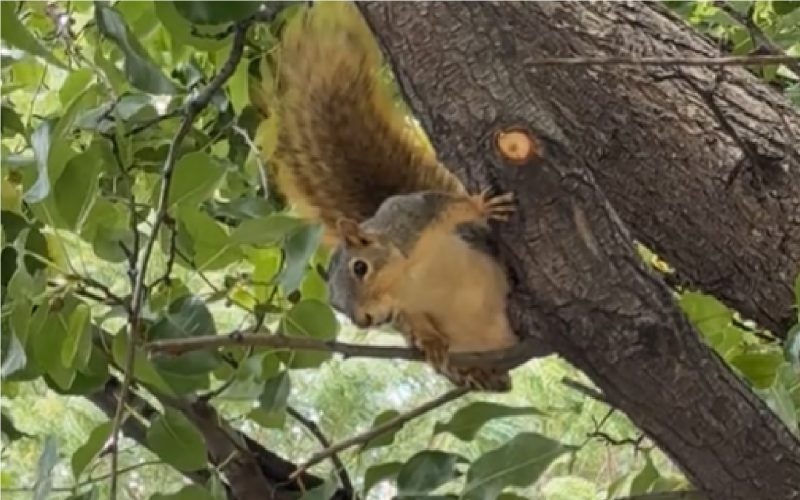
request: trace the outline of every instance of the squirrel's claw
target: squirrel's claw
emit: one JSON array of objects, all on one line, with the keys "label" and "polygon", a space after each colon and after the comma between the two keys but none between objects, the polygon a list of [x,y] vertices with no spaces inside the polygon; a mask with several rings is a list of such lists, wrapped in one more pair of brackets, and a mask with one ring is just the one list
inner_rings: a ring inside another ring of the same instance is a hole
[{"label": "squirrel's claw", "polygon": [[474,390],[492,392],[506,392],[511,390],[512,386],[509,374],[504,371],[498,371],[490,368],[476,367],[451,367],[445,374],[450,381],[456,385]]},{"label": "squirrel's claw", "polygon": [[509,192],[494,196],[489,196],[490,188],[486,188],[476,197],[479,209],[485,216],[489,220],[507,221],[511,215],[516,211],[516,207],[514,203],[514,194]]}]

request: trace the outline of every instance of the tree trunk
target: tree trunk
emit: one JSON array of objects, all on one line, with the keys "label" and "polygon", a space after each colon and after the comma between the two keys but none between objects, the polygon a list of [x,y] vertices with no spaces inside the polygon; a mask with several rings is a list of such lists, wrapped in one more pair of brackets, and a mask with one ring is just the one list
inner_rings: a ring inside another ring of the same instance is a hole
[{"label": "tree trunk", "polygon": [[[509,312],[516,331],[539,338],[595,380],[610,403],[623,411],[683,468],[691,482],[713,499],[787,499],[800,497],[800,442],[703,342],[676,306],[669,289],[640,263],[628,232],[606,195],[640,237],[711,292],[718,292],[731,305],[774,327],[786,321],[791,297],[789,282],[798,260],[798,190],[784,174],[745,163],[742,173],[726,188],[735,155],[729,141],[702,137],[697,126],[714,126],[701,99],[679,82],[658,82],[615,68],[556,69],[531,67],[524,61],[542,56],[597,52],[618,53],[624,44],[637,42],[653,55],[703,45],[702,39],[679,27],[652,6],[645,4],[386,2],[359,5],[384,48],[410,104],[429,133],[443,161],[474,189],[487,185],[515,192],[520,199],[518,214],[496,232],[500,256],[508,268],[512,283]],[[502,160],[493,147],[496,132],[516,125],[530,132],[538,144],[537,157],[516,166]],[[729,73],[742,82],[727,93],[748,92],[726,103],[739,106],[738,115],[751,114],[757,96],[766,114],[779,99],[737,69]],[[779,144],[780,132],[771,130],[769,145]],[[767,134],[763,121],[752,128]],[[701,78],[704,70],[686,71]]]},{"label": "tree trunk", "polygon": [[[486,130],[509,109],[511,118],[521,117],[508,103],[518,100],[552,119],[551,127],[591,169],[595,179],[635,237],[673,264],[690,283],[782,337],[794,322],[792,284],[800,269],[800,117],[779,94],[742,68],[594,66],[533,66],[530,61],[550,57],[625,55],[711,57],[720,54],[709,41],[664,10],[649,3],[538,3],[527,5],[483,6],[480,19],[442,18],[448,27],[461,28],[464,37],[448,36],[440,42],[434,33],[411,33],[401,26],[381,35],[386,38],[412,37],[406,46],[414,53],[401,54],[390,48],[399,64],[421,75],[434,86],[428,88],[414,77],[413,84],[429,103],[431,131],[436,138],[450,138],[451,115],[468,114]],[[448,14],[470,10],[454,4],[448,8],[428,6],[428,11]],[[440,142],[443,159],[454,160],[453,145]],[[479,93],[492,98],[489,107],[482,107],[475,99]],[[419,16],[423,7],[407,11],[397,6],[398,12]],[[446,44],[451,47],[447,54],[431,54]],[[712,102],[699,91],[713,90]],[[728,127],[720,122],[715,109],[723,115]],[[441,66],[435,78],[431,72],[436,63]],[[715,88],[715,75],[725,75]],[[419,25],[433,26],[433,20]],[[482,24],[486,20],[502,24]]]}]

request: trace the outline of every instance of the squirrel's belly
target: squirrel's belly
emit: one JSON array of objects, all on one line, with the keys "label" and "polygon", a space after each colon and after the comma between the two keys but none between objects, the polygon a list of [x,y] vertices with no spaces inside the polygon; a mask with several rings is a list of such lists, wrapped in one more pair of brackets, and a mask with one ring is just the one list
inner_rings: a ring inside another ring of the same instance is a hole
[{"label": "squirrel's belly", "polygon": [[403,301],[416,313],[429,314],[448,339],[451,352],[478,352],[504,349],[517,343],[518,339],[511,329],[506,314],[506,298],[508,287],[504,271],[491,257],[468,246],[460,240],[456,243],[450,240],[437,252],[436,257],[425,261],[427,265],[422,266],[411,273],[413,286],[407,289],[409,299]]}]

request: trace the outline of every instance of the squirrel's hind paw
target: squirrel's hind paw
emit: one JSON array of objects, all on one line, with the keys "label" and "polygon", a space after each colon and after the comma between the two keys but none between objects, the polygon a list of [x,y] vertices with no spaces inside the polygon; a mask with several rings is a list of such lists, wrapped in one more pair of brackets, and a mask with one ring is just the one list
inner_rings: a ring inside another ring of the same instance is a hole
[{"label": "squirrel's hind paw", "polygon": [[512,383],[508,372],[495,370],[495,369],[479,367],[450,367],[444,375],[454,384],[461,387],[466,387],[473,390],[491,392],[509,392],[512,388]]}]

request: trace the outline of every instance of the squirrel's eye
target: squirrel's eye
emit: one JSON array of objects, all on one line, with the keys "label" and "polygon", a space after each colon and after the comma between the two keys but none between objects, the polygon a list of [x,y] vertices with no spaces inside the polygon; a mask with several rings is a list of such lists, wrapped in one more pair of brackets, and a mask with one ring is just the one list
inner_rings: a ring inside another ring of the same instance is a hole
[{"label": "squirrel's eye", "polygon": [[363,278],[367,273],[369,268],[367,263],[362,260],[355,260],[352,265],[353,272],[357,278]]}]

